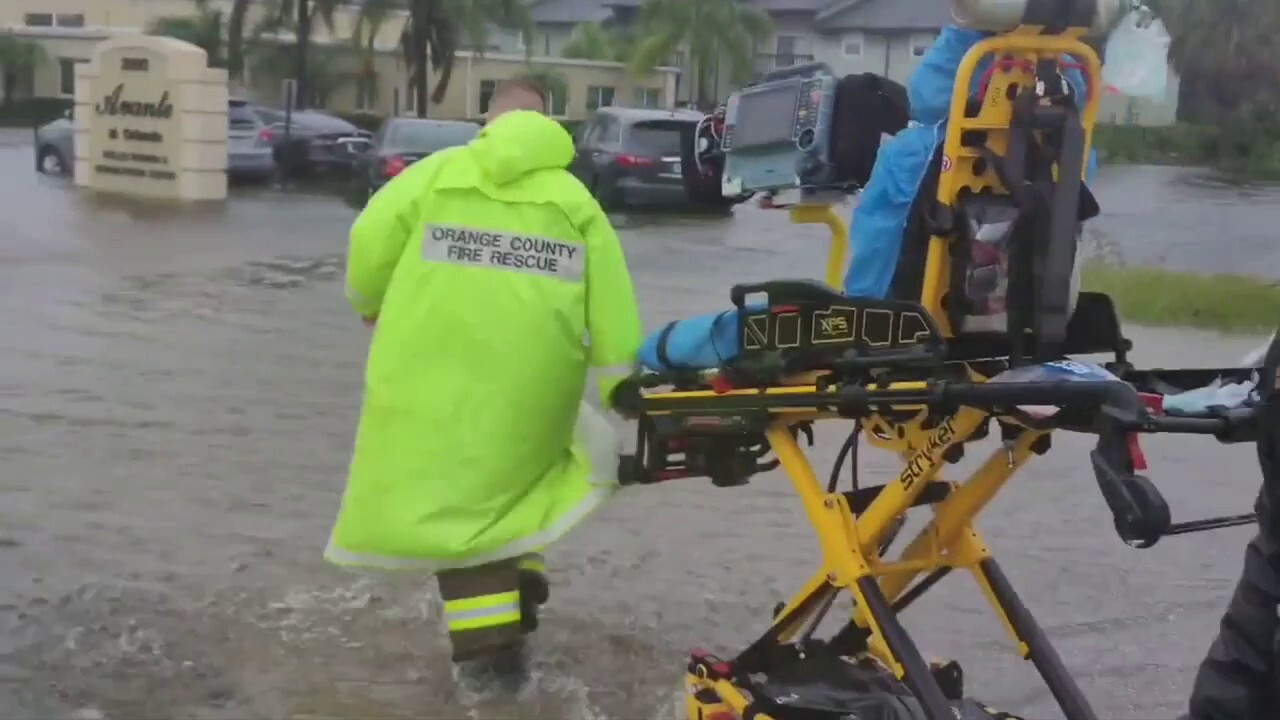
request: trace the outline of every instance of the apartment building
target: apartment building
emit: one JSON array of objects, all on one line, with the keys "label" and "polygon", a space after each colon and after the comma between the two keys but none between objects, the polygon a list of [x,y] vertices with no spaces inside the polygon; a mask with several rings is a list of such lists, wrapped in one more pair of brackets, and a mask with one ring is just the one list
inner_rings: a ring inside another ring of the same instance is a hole
[{"label": "apartment building", "polygon": [[[599,105],[613,104],[664,107],[696,101],[685,52],[677,52],[670,66],[636,79],[619,63],[565,59],[560,55],[578,25],[588,22],[622,28],[634,23],[645,0],[530,0],[531,33],[491,27],[485,46],[460,53],[447,97],[431,111],[440,117],[468,117],[481,110],[496,81],[528,70],[529,64],[560,76],[565,93],[552,99],[553,114],[577,120]],[[774,32],[756,47],[750,70],[758,73],[813,61],[825,62],[837,74],[873,72],[904,83],[951,14],[945,0],[742,0],[770,14]],[[193,13],[192,0],[3,0],[0,4],[0,27],[40,41],[49,59],[33,72],[14,79],[13,94],[49,96],[69,94],[75,60],[86,58],[92,44],[116,32],[138,32],[156,17]],[[346,83],[329,94],[326,104],[336,110],[367,110],[383,114],[413,106],[412,92],[397,43],[406,17],[403,13],[386,22],[376,35],[376,76]],[[1102,99],[1100,122],[1119,124],[1166,125],[1176,121],[1178,86],[1175,75],[1165,99],[1149,100],[1108,95]],[[354,56],[349,39],[355,27],[358,3],[352,2],[338,13],[332,31],[317,23],[315,42],[347,56],[348,75],[364,60]],[[706,95],[719,99],[735,89],[728,67],[715,67],[710,70]],[[270,100],[279,94],[277,78],[249,77],[246,91]],[[249,25],[254,25],[263,5],[258,2],[251,11]],[[212,6],[227,11],[231,0],[212,0]]]},{"label": "apartment building", "polygon": [[[487,47],[459,52],[448,89],[442,103],[429,107],[432,116],[444,118],[475,118],[482,114],[496,82],[534,70],[557,75],[560,90],[551,97],[551,115],[566,119],[582,119],[596,106],[610,104],[639,104],[652,107],[671,107],[675,101],[678,69],[660,68],[636,78],[622,63],[570,60],[526,46],[524,34],[491,27]],[[72,96],[75,64],[88,60],[96,43],[118,34],[144,32],[157,18],[190,15],[196,12],[193,0],[3,0],[0,4],[0,30],[40,45],[43,56],[34,68],[0,69],[10,98]],[[317,21],[312,38],[318,54],[326,54],[329,73],[342,80],[327,92],[323,105],[329,110],[349,112],[360,110],[382,115],[410,111],[416,102],[398,41],[408,13],[396,13],[378,29],[370,56],[356,49],[351,39],[357,26],[358,3],[348,3],[336,14],[332,29]],[[255,70],[249,62],[243,85],[234,91],[270,104],[281,97],[281,77]],[[254,3],[245,27],[256,27],[266,4]],[[231,0],[213,0],[207,5],[226,14],[230,10]],[[284,33],[262,41],[292,44],[292,35]],[[556,34],[555,15],[545,31]],[[431,87],[439,76],[433,72]]]}]

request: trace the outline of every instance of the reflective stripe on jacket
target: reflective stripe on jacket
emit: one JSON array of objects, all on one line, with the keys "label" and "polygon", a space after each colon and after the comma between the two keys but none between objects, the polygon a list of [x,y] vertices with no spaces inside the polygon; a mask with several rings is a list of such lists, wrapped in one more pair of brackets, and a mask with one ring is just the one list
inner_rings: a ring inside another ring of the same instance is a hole
[{"label": "reflective stripe on jacket", "polygon": [[[616,458],[583,444],[583,424],[600,420],[578,416],[589,367],[628,366],[640,344],[641,328],[630,278],[620,244],[606,217],[584,186],[565,170],[574,153],[570,136],[558,123],[536,112],[511,112],[496,119],[468,145],[439,152],[411,166],[380,190],[352,226],[346,279],[348,300],[359,315],[377,318],[366,371],[364,400],[347,487],[325,557],[342,565],[438,569],[471,566],[532,552],[556,539],[593,508],[615,487]],[[606,402],[617,376],[602,383]]]}]

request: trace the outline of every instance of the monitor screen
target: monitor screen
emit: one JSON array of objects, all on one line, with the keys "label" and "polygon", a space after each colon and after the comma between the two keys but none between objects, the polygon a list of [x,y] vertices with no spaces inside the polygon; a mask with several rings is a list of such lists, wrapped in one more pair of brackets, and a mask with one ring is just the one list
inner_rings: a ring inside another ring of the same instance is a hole
[{"label": "monitor screen", "polygon": [[770,89],[745,91],[738,97],[736,120],[733,131],[733,148],[740,149],[755,146],[792,142],[797,106],[802,85],[800,81],[785,83]]}]

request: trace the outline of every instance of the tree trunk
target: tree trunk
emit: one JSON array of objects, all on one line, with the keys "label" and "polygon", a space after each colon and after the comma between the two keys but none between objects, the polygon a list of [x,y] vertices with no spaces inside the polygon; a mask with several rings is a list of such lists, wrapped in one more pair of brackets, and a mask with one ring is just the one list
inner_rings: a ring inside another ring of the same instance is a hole
[{"label": "tree trunk", "polygon": [[426,13],[425,3],[419,3],[418,11],[413,14],[412,48],[415,70],[414,76],[415,114],[421,118],[426,118],[428,114],[428,104],[429,100],[428,87],[429,61],[427,49],[427,26],[429,20]]},{"label": "tree trunk", "polygon": [[296,92],[295,109],[305,109],[309,104],[307,79],[308,71],[308,53],[310,38],[310,0],[296,0],[297,8],[295,39],[295,70]]},{"label": "tree trunk", "polygon": [[451,78],[457,50],[457,38],[454,31],[454,26],[443,10],[437,10],[441,15],[433,18],[431,27],[433,31],[429,38],[433,45],[428,48],[431,61],[430,70],[436,74],[435,86],[432,92],[431,102],[436,105],[443,102]]},{"label": "tree trunk", "polygon": [[250,0],[235,0],[229,16],[227,28],[228,35],[227,46],[227,67],[230,78],[235,81],[243,81],[244,65],[243,49],[244,45],[244,25]]}]

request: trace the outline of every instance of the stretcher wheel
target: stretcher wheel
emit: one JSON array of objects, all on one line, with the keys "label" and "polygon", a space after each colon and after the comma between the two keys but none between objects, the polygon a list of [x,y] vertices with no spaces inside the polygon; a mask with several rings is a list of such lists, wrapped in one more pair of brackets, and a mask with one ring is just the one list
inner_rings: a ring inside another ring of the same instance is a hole
[{"label": "stretcher wheel", "polygon": [[1133,547],[1142,549],[1151,547],[1167,532],[1172,523],[1171,512],[1166,500],[1156,487],[1153,482],[1143,475],[1129,475],[1120,479],[1126,493],[1132,502],[1132,506],[1141,509],[1135,514],[1116,514],[1115,519],[1115,528],[1120,537]]}]

